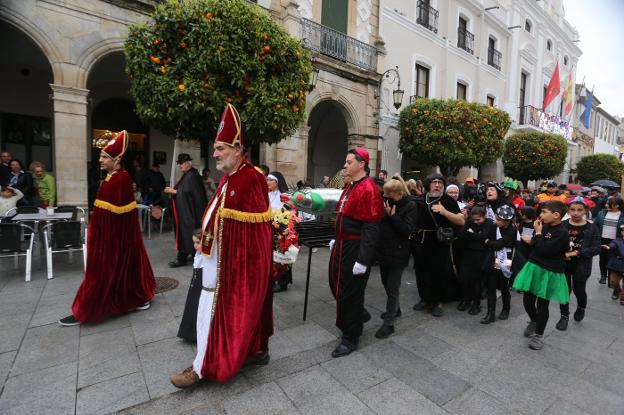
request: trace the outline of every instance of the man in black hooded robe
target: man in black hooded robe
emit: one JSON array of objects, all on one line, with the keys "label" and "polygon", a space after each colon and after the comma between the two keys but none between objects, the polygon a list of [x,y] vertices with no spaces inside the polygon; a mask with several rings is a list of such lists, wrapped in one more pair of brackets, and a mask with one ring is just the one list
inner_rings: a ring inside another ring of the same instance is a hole
[{"label": "man in black hooded robe", "polygon": [[174,187],[166,187],[164,191],[172,196],[172,207],[173,215],[176,227],[176,248],[178,252],[176,260],[169,262],[169,266],[173,268],[186,265],[188,260],[188,256],[194,253],[192,237],[194,230],[200,227],[202,216],[207,204],[206,193],[203,184],[202,178],[198,171],[193,167],[190,155],[185,153],[178,154],[177,164],[183,174]]},{"label": "man in black hooded robe", "polygon": [[438,228],[451,228],[455,236],[460,227],[464,225],[465,219],[456,201],[445,193],[446,181],[442,175],[436,173],[428,176],[424,182],[426,193],[421,197],[417,198],[417,230],[413,237],[413,244],[415,255],[415,268],[421,301],[414,306],[415,310],[430,309],[433,316],[439,317],[443,314],[441,303],[445,300],[449,286],[453,280],[453,267],[451,245],[439,240],[436,234]]}]

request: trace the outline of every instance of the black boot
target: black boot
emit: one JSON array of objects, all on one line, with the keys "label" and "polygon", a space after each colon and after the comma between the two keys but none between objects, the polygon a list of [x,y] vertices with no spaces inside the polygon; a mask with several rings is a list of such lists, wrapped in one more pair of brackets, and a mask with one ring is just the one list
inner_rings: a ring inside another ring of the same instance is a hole
[{"label": "black boot", "polygon": [[476,302],[473,302],[468,312],[471,315],[475,315],[480,314],[481,310],[482,310],[481,307],[480,303]]},{"label": "black boot", "polygon": [[465,311],[469,306],[470,302],[466,300],[461,300],[458,305],[457,308],[458,311]]},{"label": "black boot", "polygon": [[501,311],[501,312],[498,317],[499,320],[507,320],[509,316],[510,309],[508,308],[503,308]]},{"label": "black boot", "polygon": [[495,308],[489,308],[488,306],[488,310],[486,314],[480,321],[481,324],[489,324],[494,322],[496,318],[495,315]]},{"label": "black boot", "polygon": [[274,282],[273,288],[273,292],[276,293],[282,292],[287,290],[288,282],[283,280],[278,280],[280,281]]},{"label": "black boot", "polygon": [[565,331],[567,329],[569,320],[569,316],[564,316],[562,315],[560,319],[556,325],[556,328],[561,331]]}]

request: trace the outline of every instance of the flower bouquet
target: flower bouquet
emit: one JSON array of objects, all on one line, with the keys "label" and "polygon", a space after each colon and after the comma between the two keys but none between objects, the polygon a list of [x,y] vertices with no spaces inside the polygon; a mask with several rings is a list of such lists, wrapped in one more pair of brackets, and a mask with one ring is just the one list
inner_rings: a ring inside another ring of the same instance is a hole
[{"label": "flower bouquet", "polygon": [[272,277],[275,280],[280,280],[285,273],[291,269],[292,265],[296,260],[299,251],[298,236],[295,227],[295,223],[302,221],[297,215],[295,209],[290,210],[287,206],[273,211],[273,218],[272,222],[274,242],[273,247],[273,254]]}]

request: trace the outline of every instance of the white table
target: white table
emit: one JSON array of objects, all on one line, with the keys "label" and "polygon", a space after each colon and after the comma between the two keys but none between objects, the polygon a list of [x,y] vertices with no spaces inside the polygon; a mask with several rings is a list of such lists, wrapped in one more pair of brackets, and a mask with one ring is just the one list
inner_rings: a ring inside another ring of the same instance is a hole
[{"label": "white table", "polygon": [[73,212],[68,212],[56,213],[52,215],[48,215],[45,211],[37,213],[26,213],[18,214],[12,217],[10,221],[45,221],[64,220],[68,220],[72,218]]}]

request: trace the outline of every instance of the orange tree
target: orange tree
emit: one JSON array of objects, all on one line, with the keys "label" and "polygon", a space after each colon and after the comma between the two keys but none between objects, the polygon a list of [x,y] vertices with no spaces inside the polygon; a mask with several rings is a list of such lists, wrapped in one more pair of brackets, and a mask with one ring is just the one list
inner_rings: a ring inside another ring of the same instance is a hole
[{"label": "orange tree", "polygon": [[128,37],[125,43],[126,71],[131,80],[131,94],[135,97],[137,113],[144,121],[167,134],[181,139],[196,139],[214,134],[227,101],[232,103],[240,113],[245,138],[248,144],[260,142],[276,143],[290,135],[304,118],[305,101],[312,60],[300,41],[292,37],[272,20],[264,10],[243,0],[169,0],[158,5],[148,22],[130,26]]},{"label": "orange tree", "polygon": [[615,181],[616,183],[620,183],[624,172],[624,168],[618,157],[608,154],[595,154],[582,157],[578,162],[576,167],[578,180],[585,185],[590,185],[591,183],[601,179],[609,179]]},{"label": "orange tree", "polygon": [[507,176],[515,178],[522,181],[525,185],[530,180],[547,179],[560,174],[563,170],[567,156],[568,148],[567,143],[564,137],[560,135],[540,132],[524,132],[511,135],[505,142],[503,157],[504,171]]},{"label": "orange tree", "polygon": [[481,166],[495,161],[502,153],[504,137],[510,125],[510,120],[507,113],[494,107],[476,103],[470,103],[463,100],[442,100],[419,98],[401,112],[399,121],[400,135],[399,147],[402,152],[423,165],[438,166],[444,175],[456,175],[462,166]]}]

